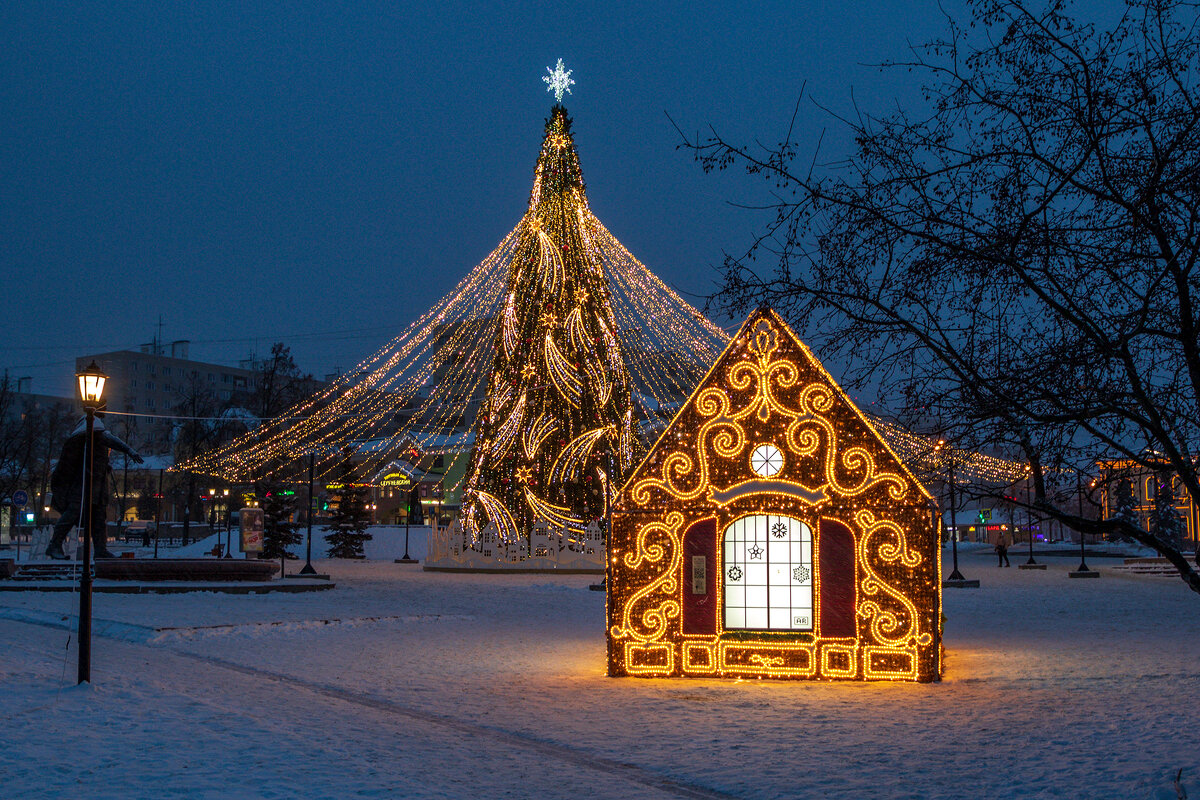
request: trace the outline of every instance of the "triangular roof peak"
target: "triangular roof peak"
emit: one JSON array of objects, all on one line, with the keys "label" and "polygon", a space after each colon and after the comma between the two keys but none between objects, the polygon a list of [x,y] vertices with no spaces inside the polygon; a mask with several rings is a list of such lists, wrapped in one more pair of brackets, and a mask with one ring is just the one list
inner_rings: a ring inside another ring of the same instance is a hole
[{"label": "triangular roof peak", "polygon": [[730,506],[763,494],[773,494],[808,507],[854,504],[927,505],[933,498],[814,355],[774,310],[764,305],[751,314],[621,490],[619,504],[625,508],[668,502],[672,504]]}]

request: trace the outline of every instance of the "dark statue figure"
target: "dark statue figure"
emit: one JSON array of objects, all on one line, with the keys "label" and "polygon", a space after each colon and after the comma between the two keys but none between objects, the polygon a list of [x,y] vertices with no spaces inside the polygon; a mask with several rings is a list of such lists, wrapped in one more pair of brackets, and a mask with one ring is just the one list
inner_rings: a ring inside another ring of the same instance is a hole
[{"label": "dark statue figure", "polygon": [[[51,477],[52,507],[61,513],[46,552],[47,557],[62,561],[68,558],[63,549],[63,543],[71,529],[76,526],[86,530],[88,526],[87,507],[84,503],[83,490],[87,431],[85,419],[80,421],[64,444],[57,464]],[[137,463],[144,463],[141,455],[120,439],[106,430],[99,413],[94,421],[94,439],[97,452],[93,461],[93,475],[91,499],[90,534],[96,558],[113,558],[113,554],[107,549],[106,518],[110,495],[110,471],[109,452],[111,448],[127,455]]]}]

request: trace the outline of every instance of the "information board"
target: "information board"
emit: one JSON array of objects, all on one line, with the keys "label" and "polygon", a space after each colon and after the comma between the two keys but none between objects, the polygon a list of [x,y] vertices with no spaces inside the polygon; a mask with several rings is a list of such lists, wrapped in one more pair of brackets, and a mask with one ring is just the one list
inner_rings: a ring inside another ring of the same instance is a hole
[{"label": "information board", "polygon": [[240,524],[241,550],[245,553],[261,553],[263,549],[264,515],[262,508],[243,508],[240,512]]}]

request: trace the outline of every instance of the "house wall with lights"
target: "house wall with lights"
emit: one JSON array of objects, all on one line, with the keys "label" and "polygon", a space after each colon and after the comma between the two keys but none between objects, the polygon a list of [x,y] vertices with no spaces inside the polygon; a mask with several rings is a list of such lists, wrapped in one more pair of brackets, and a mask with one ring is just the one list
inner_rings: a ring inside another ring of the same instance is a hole
[{"label": "house wall with lights", "polygon": [[932,681],[940,677],[940,560],[934,501],[811,353],[772,310],[760,308],[748,320],[624,486],[614,508],[607,572],[608,671],[612,676],[730,676],[815,679]]}]

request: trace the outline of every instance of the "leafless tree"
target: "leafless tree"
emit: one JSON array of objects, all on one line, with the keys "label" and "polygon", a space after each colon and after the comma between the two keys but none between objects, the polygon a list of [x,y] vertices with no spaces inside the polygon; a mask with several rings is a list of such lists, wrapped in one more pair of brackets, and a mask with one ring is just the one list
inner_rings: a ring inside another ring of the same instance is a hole
[{"label": "leafless tree", "polygon": [[1123,16],[1102,30],[1061,0],[1042,6],[1020,0],[974,0],[966,23],[948,19],[945,37],[911,49],[907,58],[883,66],[918,75],[927,105],[879,114],[830,115],[830,128],[846,130],[847,157],[822,158],[820,144],[800,145],[790,130],[779,145],[738,145],[716,133],[683,140],[706,170],[741,167],[771,183],[766,229],[743,257],[726,259],[724,288],[713,301],[733,311],[766,301],[794,320],[825,357],[846,365],[851,387],[870,388],[902,419],[942,431],[962,447],[1007,449],[1029,463],[1035,512],[1087,533],[1132,537],[1168,558],[1191,588],[1200,593],[1200,574],[1172,543],[1121,518],[1095,519],[1068,500],[1079,475],[1094,475],[1096,462],[1115,458],[1150,472],[1170,469],[1200,501],[1200,275],[1197,265],[1200,212],[1200,44],[1197,3],[1178,0],[1130,0]]},{"label": "leafless tree", "polygon": [[313,379],[311,375],[302,374],[290,352],[290,348],[280,342],[272,345],[270,355],[255,363],[256,385],[248,394],[248,403],[252,411],[262,419],[269,419],[291,407],[312,393]]}]

